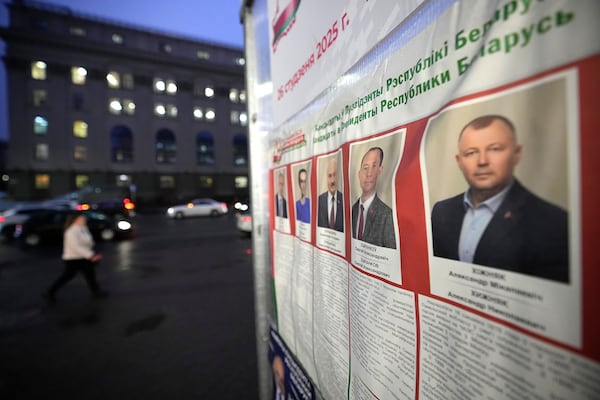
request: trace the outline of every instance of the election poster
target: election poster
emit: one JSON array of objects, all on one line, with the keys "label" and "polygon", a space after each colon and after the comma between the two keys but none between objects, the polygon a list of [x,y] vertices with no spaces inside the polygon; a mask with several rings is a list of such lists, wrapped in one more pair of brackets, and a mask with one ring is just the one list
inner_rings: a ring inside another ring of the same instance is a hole
[{"label": "election poster", "polygon": [[[268,137],[269,220],[276,331],[323,399],[600,399],[600,324],[595,316],[595,305],[600,304],[600,217],[599,213],[600,125],[598,113],[600,86],[600,3],[593,1],[415,1],[396,7],[393,1],[316,2],[270,0],[273,101],[277,121]],[[338,41],[316,62],[306,65],[314,38],[342,15],[348,15],[347,25],[338,25]],[[288,87],[286,82],[306,64],[299,78]]]}]

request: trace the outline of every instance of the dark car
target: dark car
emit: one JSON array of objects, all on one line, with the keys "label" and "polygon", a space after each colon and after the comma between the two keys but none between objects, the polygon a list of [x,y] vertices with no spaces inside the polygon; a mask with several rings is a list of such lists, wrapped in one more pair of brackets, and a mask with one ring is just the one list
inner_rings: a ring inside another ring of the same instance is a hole
[{"label": "dark car", "polygon": [[72,192],[53,200],[56,201],[67,201],[74,204],[73,208],[82,211],[96,211],[113,216],[133,217],[135,214],[136,206],[132,198],[132,192],[127,188],[113,187],[87,186],[77,191]]},{"label": "dark car", "polygon": [[[63,209],[33,214],[26,220],[15,227],[14,238],[18,240],[23,244],[29,246],[36,246],[42,243],[53,244],[62,243],[64,230],[65,221],[69,215],[82,213],[75,210],[67,210]],[[130,221],[124,218],[111,216],[103,213],[92,211],[82,212],[86,217],[89,230],[96,241],[107,241],[131,237],[133,233],[133,227]]]},{"label": "dark car", "polygon": [[0,214],[0,240],[7,242],[9,242],[13,239],[16,226],[24,222],[32,215],[46,213],[50,211],[60,209],[57,207],[51,207],[40,204],[33,204],[31,205],[23,205],[6,210]]}]

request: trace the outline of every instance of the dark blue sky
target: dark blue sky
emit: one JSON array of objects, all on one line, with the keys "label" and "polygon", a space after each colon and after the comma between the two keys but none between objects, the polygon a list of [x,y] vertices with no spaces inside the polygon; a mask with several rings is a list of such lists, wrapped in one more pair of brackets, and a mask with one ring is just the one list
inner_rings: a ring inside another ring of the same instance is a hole
[{"label": "dark blue sky", "polygon": [[[243,47],[243,27],[239,20],[241,0],[187,0],[165,1],[131,0],[48,0],[42,2],[69,7],[73,12],[94,17],[99,17],[113,21],[127,24],[171,34],[237,47]],[[0,139],[6,139],[8,135],[5,72],[4,65],[0,61]],[[5,5],[9,0],[0,0],[0,25],[8,26],[8,12]],[[4,55],[4,45],[0,40],[0,55]]]}]

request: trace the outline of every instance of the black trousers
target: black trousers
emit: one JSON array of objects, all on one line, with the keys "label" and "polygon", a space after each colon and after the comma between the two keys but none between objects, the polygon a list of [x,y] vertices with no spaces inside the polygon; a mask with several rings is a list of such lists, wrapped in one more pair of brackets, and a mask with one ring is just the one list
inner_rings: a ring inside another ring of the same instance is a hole
[{"label": "black trousers", "polygon": [[49,294],[54,295],[63,286],[75,277],[79,271],[82,273],[86,281],[89,288],[93,294],[97,294],[101,292],[96,280],[95,267],[93,262],[87,259],[75,259],[73,260],[64,260],[64,270],[63,272],[52,285],[49,290]]}]

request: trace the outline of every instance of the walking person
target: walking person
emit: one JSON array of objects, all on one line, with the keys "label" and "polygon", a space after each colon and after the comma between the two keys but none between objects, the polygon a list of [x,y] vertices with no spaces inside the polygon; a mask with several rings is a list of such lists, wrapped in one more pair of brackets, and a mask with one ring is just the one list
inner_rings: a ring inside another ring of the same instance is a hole
[{"label": "walking person", "polygon": [[82,273],[94,298],[103,298],[107,296],[107,293],[99,288],[96,278],[95,271],[95,264],[102,258],[101,254],[94,251],[94,241],[90,232],[87,226],[87,220],[84,214],[72,214],[67,217],[63,240],[63,251],[62,258],[64,261],[64,269],[62,273],[45,293],[44,297],[48,302],[52,304],[56,302],[56,294],[58,290],[75,277],[78,272]]}]

